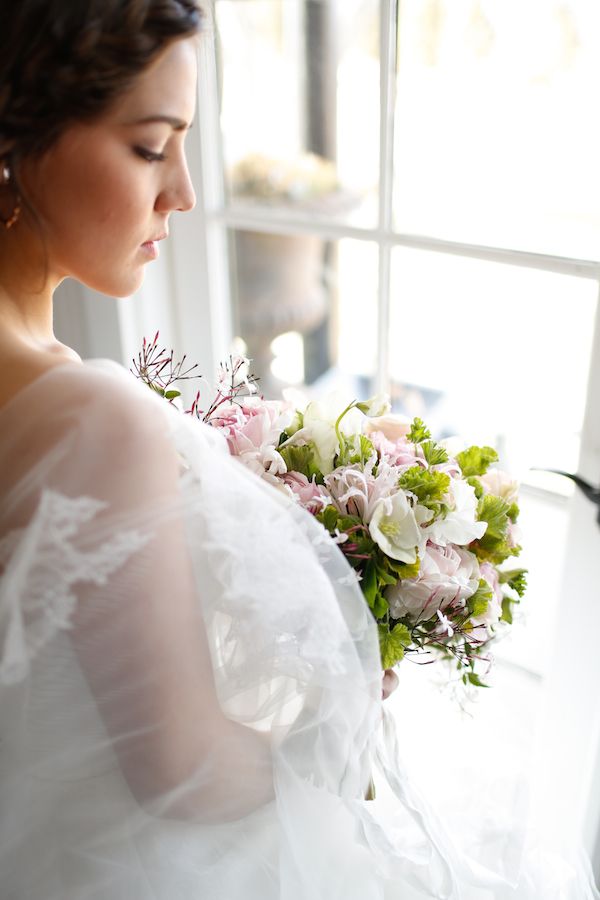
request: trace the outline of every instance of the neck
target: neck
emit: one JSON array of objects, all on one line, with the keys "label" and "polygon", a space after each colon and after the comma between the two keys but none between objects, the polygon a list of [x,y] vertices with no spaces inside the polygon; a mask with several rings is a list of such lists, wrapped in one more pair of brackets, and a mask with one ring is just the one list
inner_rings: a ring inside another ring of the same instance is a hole
[{"label": "neck", "polygon": [[26,349],[47,351],[58,344],[53,331],[53,293],[60,280],[50,274],[41,241],[24,230],[18,233],[16,228],[2,235],[0,241],[0,340],[7,341],[12,345]]}]

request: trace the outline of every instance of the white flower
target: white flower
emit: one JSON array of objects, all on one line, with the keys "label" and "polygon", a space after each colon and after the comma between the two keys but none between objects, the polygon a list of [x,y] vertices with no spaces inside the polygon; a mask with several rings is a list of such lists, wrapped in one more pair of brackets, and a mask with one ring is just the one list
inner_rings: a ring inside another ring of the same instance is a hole
[{"label": "white flower", "polygon": [[282,457],[274,447],[266,445],[260,448],[258,459],[264,470],[276,475],[281,475],[287,473],[287,467]]},{"label": "white flower", "polygon": [[518,500],[519,483],[503,471],[496,469],[492,469],[480,477],[480,481],[486,493],[492,494],[500,497],[510,504]]},{"label": "white flower", "polygon": [[[340,415],[349,404],[338,392],[318,401],[311,401],[306,408],[303,415],[303,427],[297,431],[289,440],[289,444],[313,443],[315,448],[315,461],[321,472],[325,475],[330,473],[333,469],[335,456],[339,453],[340,448],[338,439],[335,429],[335,425]],[[351,436],[362,433],[364,420],[363,414],[358,409],[354,408],[347,412],[340,424],[340,432],[347,436]]]},{"label": "white flower", "polygon": [[358,516],[367,525],[370,521],[377,503],[382,499],[396,493],[399,474],[398,469],[388,464],[386,460],[380,460],[376,475],[372,475],[376,459],[375,453],[363,468],[356,464],[337,468],[325,478],[325,485],[335,505],[341,513]]},{"label": "white flower", "polygon": [[305,413],[303,428],[295,434],[296,440],[300,435],[307,442],[313,442],[315,449],[315,460],[318,467],[323,474],[328,474],[333,470],[335,457],[339,451],[339,444],[334,426],[329,422],[319,418],[313,404],[310,404]]},{"label": "white flower", "polygon": [[488,523],[476,521],[477,501],[474,488],[466,482],[460,479],[451,479],[449,491],[451,509],[445,517],[434,522],[426,529],[428,539],[439,545],[444,546],[448,543],[467,545],[472,541],[482,537],[486,530]]},{"label": "white flower", "polygon": [[244,451],[238,455],[238,459],[249,469],[268,482],[280,487],[280,480],[278,476],[286,473],[287,469],[285,462],[279,453],[272,447],[266,445],[256,450]]},{"label": "white flower", "polygon": [[389,398],[385,393],[380,393],[363,402],[357,404],[357,408],[367,416],[370,417],[381,417],[387,415],[390,411],[391,407]]},{"label": "white flower", "polygon": [[438,608],[437,615],[443,628],[447,633],[448,637],[452,637],[454,635],[454,631],[448,618]]},{"label": "white flower", "polygon": [[414,512],[404,492],[399,491],[391,497],[381,499],[376,505],[368,527],[373,539],[386,554],[392,558],[407,563],[415,563],[419,548],[424,544],[423,534]]},{"label": "white flower", "polygon": [[285,404],[291,411],[288,421],[284,430],[291,436],[298,432],[302,424],[303,413],[309,401],[304,393],[293,387],[283,389],[282,394]]}]

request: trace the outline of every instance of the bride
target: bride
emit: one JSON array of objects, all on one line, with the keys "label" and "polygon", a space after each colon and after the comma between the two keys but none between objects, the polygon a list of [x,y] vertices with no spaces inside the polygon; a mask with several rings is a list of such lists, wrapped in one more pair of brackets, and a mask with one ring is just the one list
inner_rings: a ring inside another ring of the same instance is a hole
[{"label": "bride", "polygon": [[[133,294],[168,233],[170,213],[189,210],[195,204],[183,148],[196,97],[196,45],[205,17],[193,0],[0,0],[0,863],[2,900],[375,900],[408,900],[419,897],[539,900],[585,900],[598,896],[584,870],[547,857],[504,833],[496,854],[469,858],[416,793],[402,770],[383,710],[379,653],[375,626],[341,555],[318,524],[231,460],[219,435],[173,410],[113,362],[82,360],[52,335],[52,293],[67,276],[114,297]],[[374,763],[390,780],[397,802],[391,818],[363,799]],[[386,673],[382,694],[394,689],[394,675]],[[387,741],[376,737],[383,721]]]}]

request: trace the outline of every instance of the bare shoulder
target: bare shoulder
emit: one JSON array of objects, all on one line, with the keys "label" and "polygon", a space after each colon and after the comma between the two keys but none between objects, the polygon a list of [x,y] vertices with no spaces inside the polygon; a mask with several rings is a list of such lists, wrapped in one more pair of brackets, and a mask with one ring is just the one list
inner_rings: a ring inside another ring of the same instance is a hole
[{"label": "bare shoulder", "polygon": [[58,352],[44,352],[18,348],[3,349],[0,360],[0,409],[4,407],[8,402],[20,392],[55,367],[68,365],[81,366],[83,362],[76,352],[65,346]]},{"label": "bare shoulder", "polygon": [[[36,420],[36,427],[40,427],[41,419],[49,418],[57,428],[57,411],[61,419],[79,410],[87,421],[97,423],[97,427],[108,439],[111,435],[132,441],[137,437],[146,439],[151,431],[168,432],[165,408],[167,404],[151,391],[141,385],[122,366],[109,360],[94,361],[102,364],[85,364],[74,351],[44,353],[13,349],[5,356],[0,345],[0,412],[24,390],[30,387],[28,408]],[[42,377],[59,367],[61,372],[56,372],[52,387]],[[60,396],[58,406],[48,400],[58,389]],[[39,381],[39,392],[34,390]]]}]

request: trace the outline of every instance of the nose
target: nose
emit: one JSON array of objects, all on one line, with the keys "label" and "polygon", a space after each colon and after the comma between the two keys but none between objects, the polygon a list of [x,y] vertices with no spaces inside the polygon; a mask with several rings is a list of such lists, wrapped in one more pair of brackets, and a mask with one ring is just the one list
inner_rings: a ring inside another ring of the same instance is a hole
[{"label": "nose", "polygon": [[156,200],[155,206],[156,212],[167,213],[174,211],[190,211],[195,206],[196,198],[187,163],[184,157],[173,170],[169,181],[160,192]]},{"label": "nose", "polygon": [[178,203],[177,210],[182,211],[189,211],[193,209],[196,203],[196,196],[191,179],[187,163],[185,163],[180,183],[178,187]]}]

